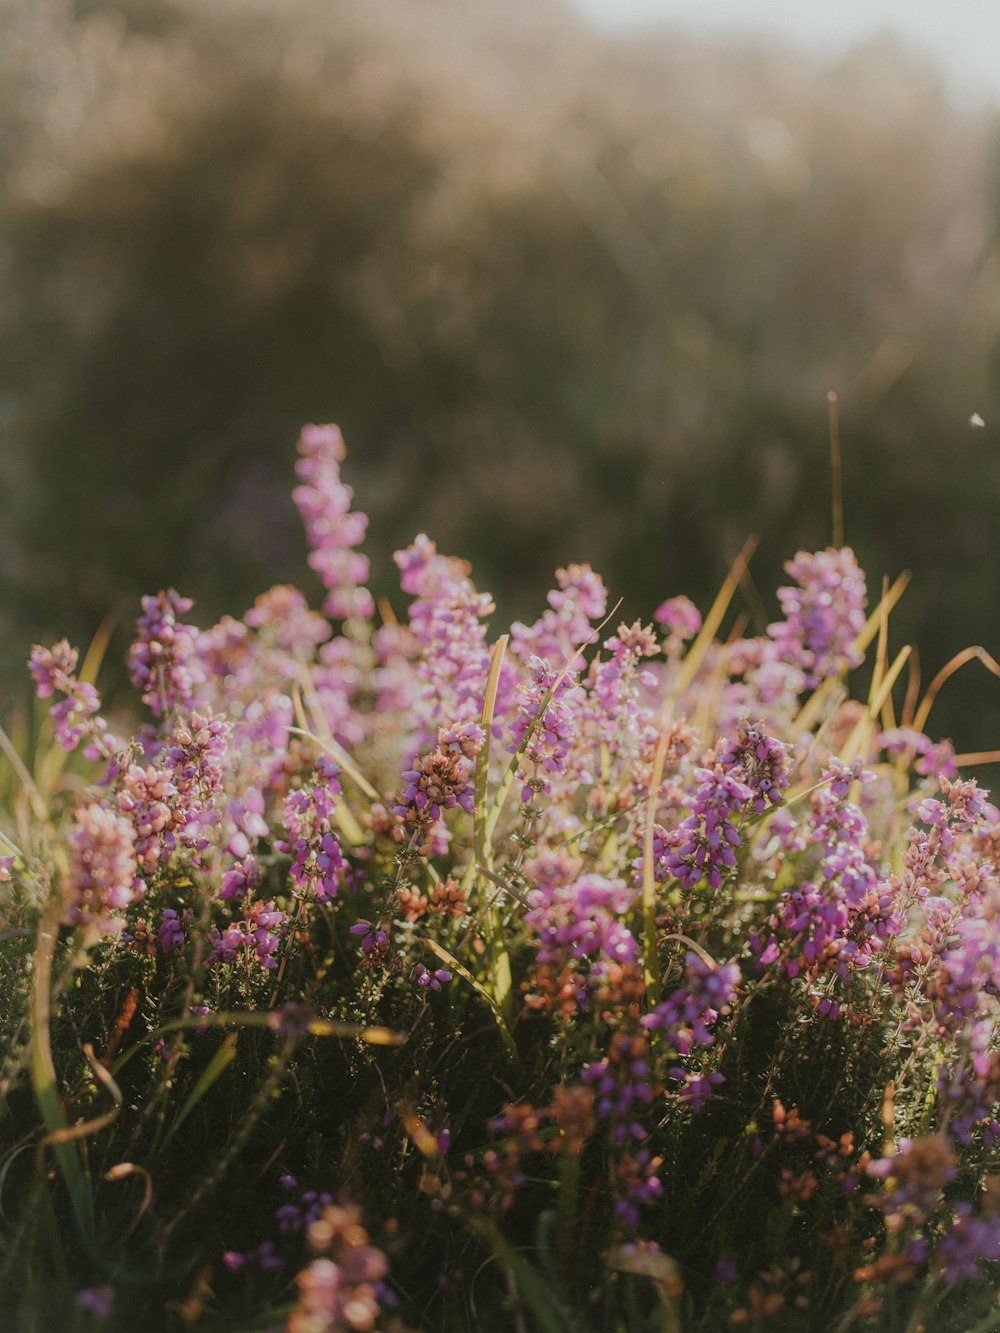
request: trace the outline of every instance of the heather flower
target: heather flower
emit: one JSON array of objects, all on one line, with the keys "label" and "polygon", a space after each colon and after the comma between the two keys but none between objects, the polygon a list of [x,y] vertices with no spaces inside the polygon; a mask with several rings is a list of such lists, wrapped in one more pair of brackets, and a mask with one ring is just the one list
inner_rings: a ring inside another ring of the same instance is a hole
[{"label": "heather flower", "polygon": [[983,1263],[1000,1263],[1000,1215],[974,1215],[972,1205],[967,1202],[959,1202],[954,1205],[951,1227],[938,1246],[936,1256],[946,1283],[953,1285],[964,1280],[978,1282],[983,1276],[981,1267]]},{"label": "heather flower", "polygon": [[[528,660],[529,680],[518,684],[515,693],[517,711],[510,728],[511,740],[507,750],[515,753],[527,738],[523,759],[540,769],[542,790],[550,791],[550,777],[565,772],[568,757],[578,732],[578,718],[587,697],[573,674],[554,670],[546,660],[533,656]],[[529,803],[533,794],[531,786],[522,787],[522,801]],[[518,774],[525,783],[528,775],[523,763]]]},{"label": "heather flower", "polygon": [[434,827],[446,810],[461,808],[471,814],[473,809],[475,760],[484,743],[485,733],[476,721],[439,728],[437,747],[432,753],[415,758],[411,768],[403,773],[404,787],[395,807],[395,813],[402,818],[403,834],[415,839],[420,847],[432,844]]},{"label": "heather flower", "polygon": [[251,788],[239,798],[232,800],[229,805],[229,817],[234,828],[225,849],[238,858],[246,856],[250,850],[254,840],[267,837],[269,833],[268,825],[264,817],[265,806],[263,793],[258,788]]},{"label": "heather flower", "polygon": [[[576,1006],[585,1009],[589,1003],[589,986],[603,976],[609,964],[632,964],[638,957],[638,943],[621,918],[631,910],[637,895],[636,888],[623,882],[591,873],[568,884],[544,883],[531,890],[532,907],[525,913],[524,922],[535,934],[538,963],[547,971],[565,967],[572,984],[572,996]],[[536,997],[536,1006],[542,1002]]]},{"label": "heather flower", "polygon": [[171,734],[161,760],[164,772],[170,774],[174,790],[171,797],[172,830],[182,844],[197,851],[204,850],[208,844],[208,830],[220,820],[214,799],[222,791],[225,761],[232,727],[224,720],[207,709],[192,714],[189,723],[178,725]]},{"label": "heather flower", "polygon": [[627,1230],[633,1230],[638,1225],[641,1207],[653,1204],[662,1196],[663,1188],[658,1173],[663,1158],[653,1155],[646,1143],[648,1132],[642,1121],[645,1107],[650,1105],[659,1089],[653,1074],[648,1041],[644,1033],[619,1030],[612,1033],[606,1058],[584,1066],[581,1072],[582,1083],[592,1092],[594,1113],[605,1124],[616,1163],[614,1179],[615,1200],[614,1211],[619,1224]]},{"label": "heather flower", "polygon": [[789,783],[788,767],[789,746],[768,735],[762,721],[752,723],[744,719],[739,725],[737,742],[728,742],[720,754],[720,762],[738,769],[751,791],[754,811],[760,815],[771,807],[780,805],[783,800],[782,793]]},{"label": "heather flower", "polygon": [[956,1161],[953,1148],[942,1134],[928,1134],[916,1139],[901,1139],[893,1155],[870,1161],[866,1169],[868,1176],[887,1182],[885,1193],[870,1196],[868,1201],[883,1212],[888,1230],[892,1233],[923,1226],[941,1207],[943,1189],[956,1176]]},{"label": "heather flower", "polygon": [[122,774],[118,800],[119,812],[128,817],[134,830],[135,852],[141,874],[148,875],[155,871],[161,860],[169,856],[177,843],[174,835],[175,815],[172,803],[178,793],[168,772],[149,766],[145,768],[132,764]]},{"label": "heather flower", "polygon": [[644,728],[653,722],[652,708],[643,709],[640,702],[640,688],[655,685],[655,678],[648,672],[640,669],[641,660],[657,655],[659,647],[652,629],[637,621],[630,625],[621,624],[615,635],[605,641],[604,646],[610,657],[592,662],[588,678],[590,695],[589,722],[589,735],[592,740],[607,746],[612,754],[629,753],[636,749]]},{"label": "heather flower", "polygon": [[321,646],[318,664],[312,668],[312,678],[317,704],[331,733],[345,747],[354,748],[365,739],[367,732],[367,719],[356,707],[357,697],[364,684],[363,670],[368,670],[368,650],[350,638],[339,636]]},{"label": "heather flower", "polygon": [[340,480],[340,465],[346,453],[341,433],[335,425],[310,425],[303,428],[298,445],[301,456],[296,465],[296,472],[302,483],[293,492],[293,498],[301,513],[310,547],[309,564],[317,572],[327,591],[324,609],[331,618],[343,620],[354,618],[370,619],[374,612],[374,603],[365,584],[369,574],[369,559],[355,549],[364,539],[368,520],[364,514],[351,511],[352,489]]},{"label": "heather flower", "polygon": [[826,677],[860,665],[862,656],[855,647],[855,640],[865,625],[866,587],[864,577],[850,548],[829,549],[814,553],[801,551],[784,567],[797,584],[777,590],[784,619],[769,626],[768,633],[775,643],[781,658],[804,670],[806,688],[814,688]]},{"label": "heather flower", "polygon": [[421,691],[413,706],[413,728],[421,742],[435,733],[440,717],[447,717],[454,726],[473,722],[479,717],[490,659],[483,620],[495,609],[490,595],[478,593],[468,577],[469,568],[464,562],[439,555],[433,542],[421,534],[410,547],[395,554],[403,589],[415,598],[410,608],[409,625],[419,648],[415,668]]},{"label": "heather flower", "polygon": [[107,1319],[111,1314],[114,1304],[114,1290],[109,1286],[82,1289],[75,1295],[75,1303],[78,1308],[86,1311],[102,1320]]},{"label": "heather flower", "polygon": [[342,794],[336,765],[323,755],[315,764],[312,782],[289,794],[284,804],[283,825],[289,835],[288,841],[276,843],[278,849],[292,854],[291,880],[301,894],[315,893],[318,902],[327,903],[339,895],[345,867],[341,846],[332,824],[337,797]]},{"label": "heather flower", "polygon": [[[996,1032],[996,1006],[986,1001],[981,1009],[991,1013],[989,1018],[975,1019],[976,1009],[969,1013],[967,1026],[958,1028],[961,1037],[953,1060],[941,1066],[937,1081],[938,1098],[944,1110],[947,1133],[954,1142],[967,1147],[973,1142],[973,1132],[978,1128],[983,1130],[984,1142],[994,1124],[993,1113],[1000,1100],[1000,1051],[994,1047]],[[949,1014],[954,1027],[958,1027],[953,1015]]]},{"label": "heather flower", "polygon": [[67,921],[72,924],[93,924],[107,932],[121,929],[121,920],[112,915],[126,909],[143,891],[136,872],[135,832],[130,822],[105,804],[95,802],[78,808],[75,813],[75,827],[70,835],[70,871],[67,893]]},{"label": "heather flower", "polygon": [[[422,964],[417,964],[414,970],[414,978],[418,986],[423,989],[431,989],[440,992],[443,986],[452,980],[452,973],[442,967],[431,972]],[[364,940],[361,947],[364,948]]]},{"label": "heather flower", "polygon": [[958,774],[953,746],[947,741],[935,743],[927,736],[910,728],[899,727],[882,732],[877,739],[877,744],[890,756],[909,756],[909,763],[918,774],[925,777],[955,779]]},{"label": "heather flower", "polygon": [[352,1205],[331,1204],[325,1207],[319,1217],[308,1228],[309,1245],[318,1256],[296,1278],[299,1291],[298,1301],[285,1326],[288,1333],[348,1333],[351,1329],[362,1333],[375,1328],[384,1298],[380,1282],[388,1275],[388,1261],[381,1250],[371,1245],[368,1233],[361,1223],[359,1211]]},{"label": "heather flower", "polygon": [[248,855],[231,865],[225,872],[220,883],[219,896],[224,900],[241,900],[251,895],[261,880],[261,869],[255,857]]},{"label": "heather flower", "polygon": [[[720,710],[720,730],[729,731],[745,716],[764,714],[772,727],[788,727],[798,710],[799,697],[806,686],[805,674],[798,665],[781,659],[778,646],[771,640],[764,638],[737,640],[727,648],[726,665],[730,679],[724,684]],[[711,647],[708,662],[712,661]]]},{"label": "heather flower", "polygon": [[997,997],[1000,993],[1000,932],[996,915],[997,903],[995,899],[990,905],[990,915],[985,915],[980,911],[966,916],[954,923],[946,945],[941,953],[939,967],[935,975],[933,990],[937,1020],[945,1031],[960,1032],[967,1022],[983,1012],[985,996]]},{"label": "heather flower", "polygon": [[[644,1029],[659,1033],[662,1046],[684,1060],[696,1046],[707,1047],[713,1044],[714,1036],[711,1030],[721,1011],[733,1003],[742,977],[737,963],[714,965],[691,950],[686,957],[686,983],[639,1020]],[[724,1079],[717,1071],[705,1073],[677,1065],[669,1070],[669,1077],[681,1083],[679,1099],[699,1111]]]},{"label": "heather flower", "polygon": [[183,945],[185,940],[185,926],[191,919],[193,915],[192,909],[188,909],[181,915],[174,909],[168,908],[162,910],[162,919],[157,931],[157,937],[161,950],[165,953],[169,953]]},{"label": "heather flower", "polygon": [[511,648],[516,657],[523,662],[529,662],[533,656],[563,666],[579,648],[596,638],[591,626],[593,621],[600,621],[606,613],[607,593],[601,577],[587,564],[572,564],[556,571],[557,588],[549,592],[547,599],[549,606],[531,627],[516,621],[511,628]]},{"label": "heather flower", "polygon": [[702,619],[698,610],[686,596],[680,595],[664,601],[653,614],[655,622],[665,627],[671,639],[679,643],[694,637],[701,629]]},{"label": "heather flower", "polygon": [[257,901],[244,905],[244,921],[230,924],[221,932],[214,926],[211,931],[212,950],[211,959],[212,963],[233,965],[242,960],[248,964],[255,963],[269,971],[277,967],[276,954],[284,934],[286,915],[273,901]]},{"label": "heather flower", "polygon": [[330,638],[331,628],[327,620],[317,613],[309,610],[305,596],[297,589],[288,585],[277,585],[256,598],[254,605],[244,614],[245,625],[257,631],[279,650],[293,658],[310,659],[316,647]]},{"label": "heather flower", "polygon": [[99,716],[100,700],[96,687],[78,679],[75,672],[79,653],[64,640],[49,650],[37,645],[33,648],[29,661],[29,668],[36,685],[36,692],[40,699],[50,698],[56,691],[66,697],[49,707],[57,738],[64,751],[72,751],[86,738],[89,742],[85,750],[87,759],[110,758],[119,745],[107,731],[107,722]]},{"label": "heather flower", "polygon": [[388,949],[388,935],[384,930],[365,919],[361,919],[350,927],[349,933],[360,938],[361,942],[360,946],[363,954],[375,958],[382,958]]},{"label": "heather flower", "polygon": [[710,754],[706,763],[694,771],[699,784],[691,814],[667,835],[668,850],[664,859],[667,871],[687,889],[693,889],[704,879],[713,890],[718,890],[724,876],[736,867],[735,851],[743,841],[737,823],[755,797],[754,790],[740,777],[740,768]]},{"label": "heather flower", "polygon": [[193,601],[171,590],[142,598],[143,615],[137,621],[137,637],[129,652],[128,659],[131,680],[157,718],[174,708],[189,708],[193,705],[197,688],[204,681],[204,672],[198,657],[199,631],[180,619],[193,607]]},{"label": "heather flower", "polygon": [[283,936],[286,916],[273,902],[255,902],[250,906],[247,919],[248,939],[259,963],[266,969],[274,969],[277,965],[275,954]]}]

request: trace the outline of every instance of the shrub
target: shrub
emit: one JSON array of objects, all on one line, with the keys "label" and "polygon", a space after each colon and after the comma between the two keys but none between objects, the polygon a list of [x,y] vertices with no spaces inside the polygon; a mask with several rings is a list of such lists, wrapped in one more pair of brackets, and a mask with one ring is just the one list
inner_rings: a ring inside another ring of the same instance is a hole
[{"label": "shrub", "polygon": [[[410,604],[405,621],[374,605],[338,429],[312,425],[302,432],[296,496],[326,600],[318,613],[294,587],[273,587],[242,617],[197,629],[190,600],[171,590],[145,598],[127,668],[148,716],[138,728],[102,715],[94,650],[83,664],[68,643],[33,650],[30,672],[50,711],[35,739],[9,740],[1,950],[5,1025],[2,1290],[20,1329],[56,1326],[336,1329],[623,1329],[996,1327],[984,1274],[1000,1260],[1000,1215],[992,1152],[1000,1135],[997,1019],[1000,815],[950,746],[925,732],[940,679],[921,698],[916,676],[898,704],[908,648],[889,660],[888,624],[902,581],[868,613],[864,578],[849,548],[796,554],[766,634],[720,633],[746,569],[743,553],[704,619],[683,595],[666,599],[649,623],[617,623],[602,580],[587,564],[564,567],[540,617],[490,638],[491,599],[424,535],[395,557]],[[873,644],[864,690],[848,692]]]}]

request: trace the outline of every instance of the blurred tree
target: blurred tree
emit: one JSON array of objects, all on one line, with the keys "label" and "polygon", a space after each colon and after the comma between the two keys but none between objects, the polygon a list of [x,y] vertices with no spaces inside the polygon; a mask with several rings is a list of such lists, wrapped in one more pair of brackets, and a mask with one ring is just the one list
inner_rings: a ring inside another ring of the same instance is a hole
[{"label": "blurred tree", "polygon": [[[926,673],[970,640],[999,651],[996,523],[1000,484],[991,414],[997,386],[997,114],[952,108],[935,74],[890,45],[875,43],[831,67],[765,47],[715,45],[673,33],[617,40],[592,33],[560,0],[428,0],[416,7],[385,0],[216,0],[0,0],[0,267],[6,299],[0,312],[0,587],[7,668],[19,666],[31,637],[67,633],[84,640],[109,608],[128,621],[142,592],[172,583],[200,599],[202,616],[241,610],[261,587],[299,574],[303,543],[289,498],[293,441],[302,419],[337,419],[346,430],[359,503],[372,514],[371,546],[381,591],[395,586],[388,553],[424,528],[445,548],[469,556],[505,612],[530,613],[555,563],[590,558],[637,615],[681,589],[705,602],[748,532],[762,535],[754,575],[769,590],[793,550],[830,539],[825,391],[841,391],[848,533],[877,588],[883,573],[915,572],[897,624],[923,646]],[[965,746],[998,742],[1000,689],[972,674],[936,717]]]}]

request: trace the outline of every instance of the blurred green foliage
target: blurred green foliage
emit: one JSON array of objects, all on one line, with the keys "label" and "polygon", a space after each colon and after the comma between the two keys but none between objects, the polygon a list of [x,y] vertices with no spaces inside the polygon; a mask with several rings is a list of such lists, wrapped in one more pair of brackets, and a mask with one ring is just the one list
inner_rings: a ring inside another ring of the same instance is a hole
[{"label": "blurred green foliage", "polygon": [[[303,539],[287,492],[300,422],[335,419],[346,431],[359,506],[369,512],[377,591],[395,588],[389,552],[426,529],[443,549],[466,556],[509,614],[531,613],[558,562],[591,560],[634,616],[681,590],[705,604],[748,532],[762,537],[753,569],[765,588],[796,548],[830,541],[826,390],[841,393],[847,529],[876,593],[882,576],[908,566],[916,577],[895,619],[923,650],[924,678],[969,641],[1000,653],[998,204],[1000,145],[996,110],[956,110],[935,73],[883,42],[828,67],[767,47],[713,45],[671,33],[619,40],[593,32],[560,0],[337,0],[119,0],[0,0],[0,450],[0,582],[5,670],[18,669],[33,637],[87,638],[110,609],[127,629],[141,593],[172,584],[198,599],[203,623],[298,569]],[[1000,744],[1000,686],[975,666],[941,701],[932,724],[968,749]]]}]

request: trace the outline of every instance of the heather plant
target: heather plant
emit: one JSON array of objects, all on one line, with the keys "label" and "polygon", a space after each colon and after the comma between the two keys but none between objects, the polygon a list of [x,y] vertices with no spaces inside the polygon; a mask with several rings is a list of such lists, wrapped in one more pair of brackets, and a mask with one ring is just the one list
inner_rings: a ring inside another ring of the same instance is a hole
[{"label": "heather plant", "polygon": [[620,623],[602,579],[585,564],[563,568],[537,619],[494,633],[492,599],[424,534],[395,556],[408,610],[375,604],[337,428],[303,430],[296,496],[323,591],[321,612],[288,585],[266,591],[242,617],[199,628],[190,599],[171,589],[145,597],[128,659],[136,708],[107,718],[96,683],[100,644],[84,659],[66,642],[32,652],[38,714],[2,743],[6,759],[0,865],[4,1140],[0,1165],[0,1287],[13,1329],[538,1330],[986,1330],[1000,1327],[995,1288],[1000,1272],[1000,813],[969,771],[1000,754],[961,755],[926,729],[946,669],[923,693],[907,647],[890,657],[889,622],[903,579],[873,601],[849,547],[796,554],[767,632],[748,639],[733,603],[747,571],[744,551],[705,616],[672,587],[650,622]]}]

